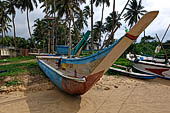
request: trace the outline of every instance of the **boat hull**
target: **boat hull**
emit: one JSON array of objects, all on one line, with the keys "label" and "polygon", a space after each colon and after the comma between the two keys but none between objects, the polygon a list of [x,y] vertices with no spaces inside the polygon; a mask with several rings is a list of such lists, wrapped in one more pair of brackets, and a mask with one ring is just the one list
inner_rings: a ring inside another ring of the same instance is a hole
[{"label": "boat hull", "polygon": [[146,74],[139,73],[131,72],[124,70],[116,68],[110,67],[109,69],[113,71],[118,72],[124,75],[135,78],[140,79],[154,79],[158,76]]},{"label": "boat hull", "polygon": [[94,54],[87,57],[79,58],[63,58],[61,55],[60,58],[55,60],[56,57],[52,56],[48,57],[45,61],[45,58],[41,57],[36,57],[39,59],[43,59],[45,62],[38,60],[38,63],[41,68],[45,73],[59,88],[68,93],[74,95],[79,95],[83,94],[89,90],[102,76],[109,68],[123,53],[138,37],[145,29],[156,17],[158,15],[158,11],[154,11],[148,13],[144,15],[132,29],[121,38],[108,47]]},{"label": "boat hull", "polygon": [[135,62],[133,63],[133,67],[140,71],[145,72],[143,73],[153,74],[161,78],[170,79],[170,69],[169,65],[156,63],[150,62],[138,61],[140,62]]},{"label": "boat hull", "polygon": [[90,75],[86,77],[86,81],[82,82],[77,81],[66,78],[61,76],[60,73],[58,73],[53,70],[47,65],[40,60],[38,60],[38,64],[41,69],[42,69],[46,76],[48,76],[51,81],[62,90],[67,93],[68,93],[72,95],[81,95],[87,92],[96,82],[100,80],[100,79],[104,73],[104,70],[99,72],[92,75]]}]

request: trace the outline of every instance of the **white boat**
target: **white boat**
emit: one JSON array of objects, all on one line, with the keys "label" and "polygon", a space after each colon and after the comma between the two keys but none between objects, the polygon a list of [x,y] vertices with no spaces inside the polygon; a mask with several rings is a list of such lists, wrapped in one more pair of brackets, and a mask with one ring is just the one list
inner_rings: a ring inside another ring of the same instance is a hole
[{"label": "white boat", "polygon": [[[147,61],[151,62],[164,63],[165,61],[165,59],[158,58],[146,55],[135,55],[130,53],[126,55],[126,57],[128,60],[132,60],[132,61],[136,59],[138,59],[142,61]],[[170,59],[167,60],[170,62]]]},{"label": "white boat", "polygon": [[[149,58],[145,57],[141,58],[141,56],[137,56],[137,58],[133,58],[128,55],[127,56],[128,60],[132,61],[133,63],[133,67],[138,70],[145,73],[150,74],[152,74],[162,78],[169,79],[170,79],[170,65],[169,63],[165,63],[165,59],[163,62],[163,58],[161,61],[161,59],[157,59],[157,62],[154,61],[156,60],[151,60]],[[146,58],[149,59],[148,61],[144,58]]]},{"label": "white boat", "polygon": [[137,73],[132,71],[125,70],[112,67],[109,68],[109,69],[115,72],[117,72],[124,75],[135,78],[142,79],[153,79],[157,77],[156,75],[146,74],[141,73]]}]

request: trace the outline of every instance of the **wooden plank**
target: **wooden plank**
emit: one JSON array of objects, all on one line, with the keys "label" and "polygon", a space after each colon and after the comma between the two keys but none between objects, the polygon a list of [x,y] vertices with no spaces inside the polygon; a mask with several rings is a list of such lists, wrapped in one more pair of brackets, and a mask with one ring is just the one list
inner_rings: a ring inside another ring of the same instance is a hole
[{"label": "wooden plank", "polygon": [[[133,40],[130,38],[126,36],[113,48],[112,48],[111,52],[105,57],[92,73],[93,74],[99,72],[100,70],[104,70],[107,71],[112,64],[120,57],[127,48],[131,45],[134,40]],[[156,17],[158,15],[159,11],[153,11],[151,12],[150,12],[144,15],[139,21],[128,33],[129,34],[137,38],[146,28]]]},{"label": "wooden plank", "polygon": [[[61,57],[62,56],[36,56],[37,59],[60,59]],[[62,57],[63,58],[67,59],[66,58],[68,57]]]}]

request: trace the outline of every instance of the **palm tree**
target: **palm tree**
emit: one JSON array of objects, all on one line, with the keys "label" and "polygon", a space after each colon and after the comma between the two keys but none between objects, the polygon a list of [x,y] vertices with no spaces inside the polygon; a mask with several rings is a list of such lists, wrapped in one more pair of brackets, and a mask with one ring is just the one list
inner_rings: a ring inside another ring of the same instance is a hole
[{"label": "palm tree", "polygon": [[[112,13],[114,14],[115,12],[115,0],[113,0],[113,12]],[[115,15],[112,15],[113,16],[112,19],[113,17],[113,21],[112,24],[114,30],[114,26],[115,20],[114,21],[115,16],[114,18]]]},{"label": "palm tree", "polygon": [[[5,1],[0,1],[0,10],[1,8],[0,13],[0,29],[2,36],[3,39],[4,37],[9,30],[11,30],[11,26],[12,27],[10,24],[11,20],[8,14],[7,9],[8,3]],[[3,44],[3,40],[2,38],[2,42]]]},{"label": "palm tree", "polygon": [[[113,29],[113,25],[116,26],[114,25],[117,20],[119,23],[120,18],[118,21],[118,15],[119,17],[118,12],[114,12],[113,14],[113,12],[108,15],[110,16],[107,16],[105,20],[107,22],[103,23],[105,24],[105,31],[107,32],[111,32],[115,29]],[[114,17],[114,18],[113,19],[113,17]]]},{"label": "palm tree", "polygon": [[97,21],[94,26],[94,41],[98,44],[97,49],[99,49],[100,44],[101,46],[101,41],[100,32],[104,33],[104,25],[101,24],[101,21]]},{"label": "palm tree", "polygon": [[12,14],[12,19],[13,29],[14,43],[15,48],[17,48],[16,41],[16,33],[15,24],[15,20],[16,12],[15,7],[18,7],[17,2],[16,0],[7,0],[8,4],[8,12],[11,16]]},{"label": "palm tree", "polygon": [[103,18],[105,5],[105,3],[108,8],[110,5],[110,1],[108,0],[94,0],[93,2],[97,3],[95,4],[97,8],[100,4],[100,6],[103,5],[102,10],[101,22],[100,20],[101,24],[99,31],[99,39],[101,36],[101,31],[102,33],[101,29],[102,31]]},{"label": "palm tree", "polygon": [[[29,16],[29,12],[33,11],[34,10],[34,6],[37,7],[38,5],[37,6],[37,1],[35,0],[19,0],[18,3],[20,6],[22,12],[25,11],[26,11],[27,17],[28,29],[30,37],[32,40],[32,36],[30,27]],[[34,46],[36,49],[35,43],[33,40]]]},{"label": "palm tree", "polygon": [[93,12],[94,14],[93,9],[93,2],[94,4],[93,0],[90,1],[91,7],[91,45],[92,53],[94,53],[94,43],[93,45],[94,41],[94,37],[93,26]]},{"label": "palm tree", "polygon": [[125,9],[128,11],[123,15],[125,19],[125,22],[129,21],[128,24],[129,27],[130,25],[130,29],[134,24],[138,23],[137,22],[141,17],[143,15],[148,11],[144,10],[144,6],[142,6],[142,0],[140,0],[138,3],[137,0],[133,0],[129,2],[131,3],[128,5],[130,7]]},{"label": "palm tree", "polygon": [[57,9],[56,7],[58,14],[58,15],[61,19],[64,15],[66,15],[65,18],[66,16],[66,21],[68,21],[69,29],[69,41],[70,39],[69,44],[69,57],[71,54],[71,43],[72,45],[71,40],[72,40],[71,37],[71,21],[73,21],[74,23],[73,13],[77,12],[81,10],[80,8],[80,4],[85,3],[85,0],[78,0],[74,1],[70,0],[58,0],[57,4],[56,5]]},{"label": "palm tree", "polygon": [[51,18],[52,22],[52,48],[51,46],[52,50],[52,53],[54,53],[55,45],[54,47],[55,43],[54,45],[55,41],[54,43],[55,37],[55,28],[57,19],[56,18],[56,4],[57,0],[48,0],[50,1],[45,0],[45,5],[46,3],[45,7],[46,6],[45,10],[46,14],[46,16],[48,12],[49,15],[48,16],[53,17]]},{"label": "palm tree", "polygon": [[43,4],[41,7],[41,8],[44,7],[46,8],[42,11],[45,12],[46,15],[45,15],[47,22],[48,34],[47,32],[48,42],[48,53],[50,53],[50,33],[49,26],[49,22],[48,18],[49,12],[51,1],[52,0],[48,1],[50,0],[39,0],[41,4],[42,2]]},{"label": "palm tree", "polygon": [[84,11],[80,10],[80,11],[75,13],[75,17],[77,20],[75,22],[76,26],[80,32],[83,28],[84,30],[84,24],[87,28],[88,26],[88,22],[87,21],[90,15],[90,7],[89,6],[85,6],[83,10]]},{"label": "palm tree", "polygon": [[33,37],[34,36],[37,43],[37,44],[41,43],[43,50],[45,47],[46,39],[48,31],[47,20],[45,19],[40,20],[39,18],[34,21],[35,23],[33,27],[34,27],[33,33]]}]

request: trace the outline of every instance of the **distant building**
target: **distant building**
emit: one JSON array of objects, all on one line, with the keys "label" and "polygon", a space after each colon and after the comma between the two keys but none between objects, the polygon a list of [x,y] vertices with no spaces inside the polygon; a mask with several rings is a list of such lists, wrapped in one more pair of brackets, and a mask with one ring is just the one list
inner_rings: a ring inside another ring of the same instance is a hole
[{"label": "distant building", "polygon": [[14,47],[6,47],[0,46],[0,57],[16,57],[16,52]]}]

